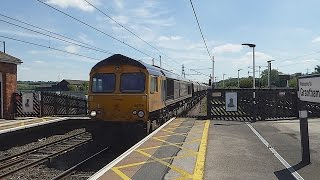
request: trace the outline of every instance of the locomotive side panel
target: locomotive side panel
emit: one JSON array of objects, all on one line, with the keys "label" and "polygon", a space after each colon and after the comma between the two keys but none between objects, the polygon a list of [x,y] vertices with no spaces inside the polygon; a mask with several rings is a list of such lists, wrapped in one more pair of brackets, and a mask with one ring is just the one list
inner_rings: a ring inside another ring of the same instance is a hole
[{"label": "locomotive side panel", "polygon": [[150,75],[149,78],[148,92],[148,96],[149,112],[152,112],[157,111],[163,108],[164,108],[165,105],[163,99],[162,94],[166,92],[162,92],[162,82],[164,78],[163,76],[158,76]]}]

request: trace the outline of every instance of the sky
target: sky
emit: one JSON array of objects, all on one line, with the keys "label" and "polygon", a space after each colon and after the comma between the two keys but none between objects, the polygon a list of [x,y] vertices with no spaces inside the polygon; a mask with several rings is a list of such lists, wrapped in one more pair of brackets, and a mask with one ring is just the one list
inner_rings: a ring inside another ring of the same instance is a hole
[{"label": "sky", "polygon": [[[181,75],[182,63],[185,67],[186,77],[192,80],[207,82],[211,72],[212,62],[205,47],[194,16],[191,5],[189,0],[86,0],[102,11],[97,10],[84,0],[40,0],[62,12],[57,11],[36,0],[23,1],[19,0],[3,1],[0,7],[0,41],[6,41],[6,53],[17,57],[24,62],[18,66],[18,80],[45,81],[59,81],[63,79],[73,79],[88,80],[91,68],[98,62],[114,54],[121,54],[151,64],[153,58],[157,66],[161,55],[162,67]],[[239,76],[246,77],[252,73],[252,49],[240,44],[245,43],[255,43],[256,70],[266,70],[267,61],[273,59],[272,67],[286,74],[292,74],[297,72],[308,73],[313,71],[315,66],[320,64],[320,26],[318,22],[320,1],[316,0],[270,0],[266,1],[244,0],[192,0],[210,53],[215,59],[215,76],[218,81],[223,78],[237,77],[238,69],[242,69]],[[66,13],[89,25],[87,26],[61,13]],[[120,24],[116,23],[106,16],[111,17]],[[34,26],[27,25],[20,22],[28,23]],[[33,26],[42,28],[41,31]],[[196,69],[200,74],[191,69]],[[77,41],[71,41],[68,37]]]}]

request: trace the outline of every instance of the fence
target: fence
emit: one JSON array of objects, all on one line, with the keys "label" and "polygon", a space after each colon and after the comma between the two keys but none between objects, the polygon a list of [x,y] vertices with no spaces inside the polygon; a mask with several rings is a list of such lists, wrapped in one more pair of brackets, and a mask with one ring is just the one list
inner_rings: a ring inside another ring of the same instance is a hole
[{"label": "fence", "polygon": [[24,111],[22,99],[23,95],[22,93],[15,93],[14,96],[15,111],[14,113],[15,117],[32,117],[53,116],[60,116],[83,115],[87,115],[87,103],[86,99],[83,99],[66,95],[47,92],[40,92],[42,93],[33,92],[33,110],[28,112]]},{"label": "fence", "polygon": [[[261,120],[279,118],[296,117],[298,116],[297,95],[297,91],[294,89],[255,89],[256,99],[256,103],[254,108],[253,103],[253,89],[211,89],[208,93],[207,98],[208,118],[213,119],[230,120],[247,121],[251,121],[256,115],[256,120]],[[226,106],[226,93],[232,92],[237,94],[237,104],[235,105],[236,109],[232,111],[227,111]]]}]

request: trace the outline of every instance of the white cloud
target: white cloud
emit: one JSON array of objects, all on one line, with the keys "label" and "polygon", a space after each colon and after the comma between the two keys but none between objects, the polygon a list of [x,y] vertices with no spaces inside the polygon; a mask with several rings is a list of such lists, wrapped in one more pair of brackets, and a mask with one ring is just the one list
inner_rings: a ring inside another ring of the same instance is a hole
[{"label": "white cloud", "polygon": [[[229,59],[235,66],[240,67],[247,66],[251,66],[252,68],[252,52],[247,52],[245,55],[240,58],[236,59]],[[262,52],[255,52],[255,60],[256,66],[265,64],[266,66],[268,60],[273,59],[272,56]]]},{"label": "white cloud", "polygon": [[300,62],[305,63],[314,63],[319,62],[317,60],[313,59],[305,59]]},{"label": "white cloud", "polygon": [[[86,2],[82,0],[47,0],[47,3],[58,6],[62,8],[75,8],[79,9],[83,11],[91,12],[94,11],[94,8]],[[92,1],[92,0],[89,2],[96,5],[100,4],[101,3],[97,0]]]},{"label": "white cloud", "polygon": [[282,63],[287,64],[292,64],[294,62],[290,60],[287,60]]},{"label": "white cloud", "polygon": [[34,63],[43,64],[44,62],[45,61],[37,60],[33,62],[36,62]]},{"label": "white cloud", "polygon": [[0,33],[3,33],[13,35],[25,37],[32,38],[34,38],[47,40],[49,39],[44,36],[38,35],[32,33],[28,33],[20,31],[8,30],[0,30]]},{"label": "white cloud", "polygon": [[83,42],[88,44],[92,44],[91,45],[95,43],[85,34],[81,33],[82,34],[78,35],[78,38]]},{"label": "white cloud", "polygon": [[[272,59],[272,56],[269,55],[265,53],[261,52],[255,52],[255,60],[258,61],[267,61]],[[246,52],[245,58],[250,59],[248,60],[252,61],[252,52],[248,52],[247,54]]]},{"label": "white cloud", "polygon": [[180,36],[161,36],[157,39],[160,41],[167,41],[174,40],[172,41],[176,40],[179,40],[183,38]]},{"label": "white cloud", "polygon": [[[125,25],[126,24],[129,22],[129,17],[128,16],[120,15],[118,16],[113,16],[112,18],[114,19],[121,24]],[[114,21],[110,20],[111,23],[116,23]]]},{"label": "white cloud", "polygon": [[32,69],[28,67],[22,67],[19,69],[24,70],[28,71]]},{"label": "white cloud", "polygon": [[114,2],[117,8],[118,7],[119,9],[123,9],[124,7],[124,1],[122,0],[114,0]]},{"label": "white cloud", "polygon": [[312,43],[319,43],[320,41],[320,36],[317,37],[312,40]]},{"label": "white cloud", "polygon": [[213,53],[218,53],[218,54],[233,52],[231,53],[235,52],[239,52],[244,48],[240,45],[232,44],[226,44],[224,45],[218,46],[213,48]]},{"label": "white cloud", "polygon": [[67,52],[74,53],[78,53],[79,47],[72,45],[70,45],[65,48],[65,49]]}]

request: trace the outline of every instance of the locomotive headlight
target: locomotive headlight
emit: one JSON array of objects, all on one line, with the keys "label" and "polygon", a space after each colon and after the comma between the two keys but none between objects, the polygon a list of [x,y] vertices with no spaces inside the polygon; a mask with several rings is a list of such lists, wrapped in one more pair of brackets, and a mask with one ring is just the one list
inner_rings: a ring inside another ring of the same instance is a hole
[{"label": "locomotive headlight", "polygon": [[90,114],[93,118],[94,117],[97,115],[96,111],[91,111]]},{"label": "locomotive headlight", "polygon": [[134,115],[138,114],[137,113],[137,111],[135,110],[131,113]]},{"label": "locomotive headlight", "polygon": [[144,117],[145,113],[141,110],[138,112],[138,117],[140,117],[140,118]]}]

